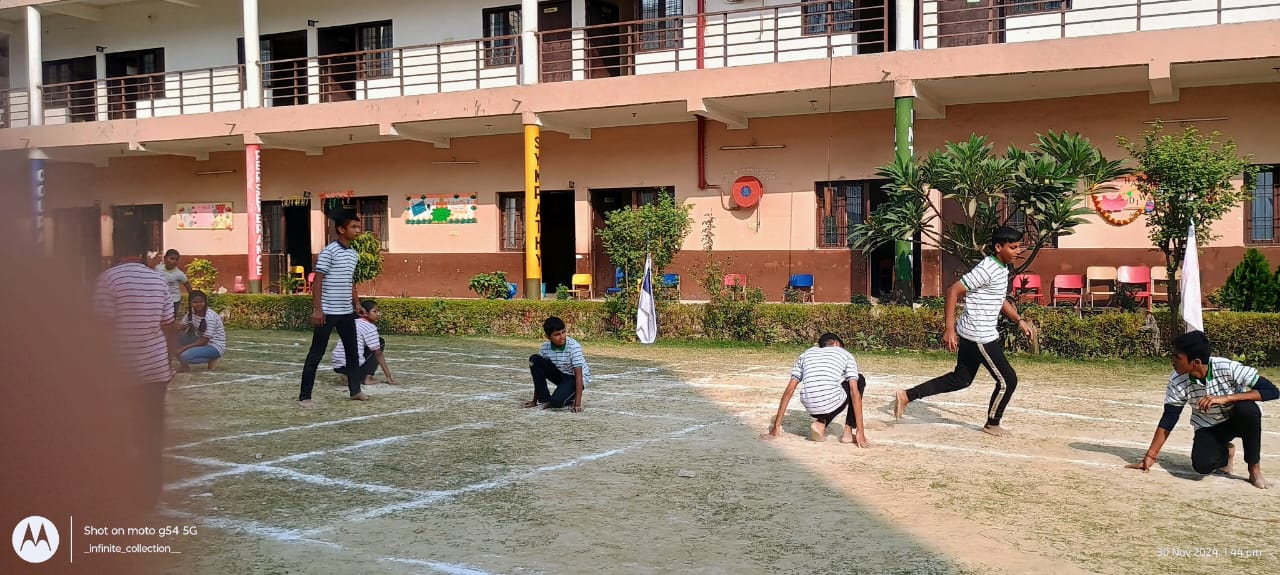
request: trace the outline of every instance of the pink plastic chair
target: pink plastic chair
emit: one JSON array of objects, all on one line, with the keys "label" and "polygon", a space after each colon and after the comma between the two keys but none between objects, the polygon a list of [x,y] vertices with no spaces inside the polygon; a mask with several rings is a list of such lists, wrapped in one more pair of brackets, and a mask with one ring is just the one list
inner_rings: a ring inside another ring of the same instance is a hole
[{"label": "pink plastic chair", "polygon": [[1014,277],[1012,288],[1012,293],[1017,296],[1016,300],[1020,301],[1024,298],[1028,298],[1038,304],[1042,302],[1044,295],[1042,289],[1041,275],[1033,274],[1021,274]]},{"label": "pink plastic chair", "polygon": [[[1055,275],[1053,282],[1051,300],[1051,305],[1056,305],[1060,300],[1070,302],[1074,301],[1076,307],[1081,307],[1083,299],[1084,280],[1082,275]],[[1061,290],[1077,290],[1074,292],[1064,292]]]},{"label": "pink plastic chair", "polygon": [[1133,297],[1140,302],[1144,300],[1149,310],[1151,309],[1151,279],[1150,268],[1145,266],[1118,266],[1117,271],[1117,288],[1121,285],[1130,285],[1138,287],[1139,291],[1133,292]]},{"label": "pink plastic chair", "polygon": [[247,292],[247,288],[243,280],[243,276],[235,276],[234,280],[233,289],[234,293],[241,294]]}]

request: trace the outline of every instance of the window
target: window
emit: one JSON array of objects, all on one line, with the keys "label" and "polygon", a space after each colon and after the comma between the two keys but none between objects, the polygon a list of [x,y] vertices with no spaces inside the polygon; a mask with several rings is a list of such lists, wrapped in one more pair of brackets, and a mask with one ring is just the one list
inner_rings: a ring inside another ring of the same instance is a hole
[{"label": "window", "polygon": [[803,4],[804,21],[803,30],[803,35],[823,35],[855,32],[857,24],[856,2],[849,0],[839,0],[835,1],[815,2]]},{"label": "window", "polygon": [[1071,9],[1071,4],[1070,0],[999,0],[997,4],[1001,7],[1004,16],[1016,16],[1054,12],[1058,12]]},{"label": "window", "polygon": [[518,44],[518,37],[521,32],[521,6],[510,6],[498,8],[483,9],[484,33],[484,38],[495,38],[484,42],[485,54],[485,65],[489,67],[514,66],[519,63]]},{"label": "window", "polygon": [[641,28],[641,51],[653,51],[679,48],[681,44],[682,22],[678,17],[683,15],[683,8],[681,0],[641,0],[640,6],[642,23]]},{"label": "window", "polygon": [[1280,232],[1276,217],[1280,204],[1276,201],[1280,193],[1280,168],[1272,167],[1265,167],[1256,174],[1252,196],[1246,201],[1246,244],[1277,244],[1277,236]]},{"label": "window", "polygon": [[[1005,225],[1023,233],[1023,243],[1024,247],[1035,246],[1037,235],[1036,227],[1028,225],[1025,211],[1018,211],[1011,213],[1006,202],[1002,199],[997,208]],[[1044,247],[1051,248],[1058,248],[1059,237],[1055,234],[1049,241],[1045,243]]]},{"label": "window", "polygon": [[500,251],[524,252],[524,223],[523,219],[524,207],[524,192],[515,192],[515,193],[498,193],[498,205],[500,213]]},{"label": "window", "polygon": [[[388,196],[377,196],[375,197],[359,197],[327,198],[324,203],[324,214],[330,214],[337,210],[354,211],[361,222],[362,232],[370,232],[377,236],[381,242],[384,251],[389,249],[388,222]],[[326,242],[334,241],[334,225],[331,219],[326,218]]]},{"label": "window", "polygon": [[815,182],[815,188],[817,195],[817,243],[819,248],[839,248],[848,247],[849,225],[865,222],[865,204],[869,187],[869,182],[836,181],[834,182]]},{"label": "window", "polygon": [[357,51],[365,53],[360,56],[359,61],[361,77],[365,79],[386,78],[393,77],[393,54],[391,50],[393,46],[391,21],[362,24],[355,26]]}]

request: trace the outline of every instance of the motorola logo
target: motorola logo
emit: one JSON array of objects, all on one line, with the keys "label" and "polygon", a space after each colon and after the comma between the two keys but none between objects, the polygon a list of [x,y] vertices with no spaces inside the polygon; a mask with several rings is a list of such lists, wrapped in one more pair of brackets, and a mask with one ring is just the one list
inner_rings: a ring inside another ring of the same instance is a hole
[{"label": "motorola logo", "polygon": [[21,520],[14,529],[12,537],[13,548],[20,558],[29,563],[42,563],[54,556],[58,548],[60,540],[58,530],[52,522],[42,516],[34,515]]}]

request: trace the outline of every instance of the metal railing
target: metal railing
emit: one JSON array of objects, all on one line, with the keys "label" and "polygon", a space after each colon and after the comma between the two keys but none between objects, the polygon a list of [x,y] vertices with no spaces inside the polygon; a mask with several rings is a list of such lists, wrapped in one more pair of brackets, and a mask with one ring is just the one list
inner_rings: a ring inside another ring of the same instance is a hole
[{"label": "metal railing", "polygon": [[[47,125],[120,119],[158,117],[241,109],[243,105],[242,66],[220,67],[50,84],[42,85],[43,123]],[[18,123],[15,118],[12,123],[15,127]]]},{"label": "metal railing", "polygon": [[924,49],[985,44],[1006,43],[1201,26],[1280,19],[1280,0],[977,0],[923,0],[917,32]]},{"label": "metal railing", "polygon": [[698,37],[701,24],[703,41],[702,66],[712,68],[813,59],[891,51],[888,14],[885,5],[841,8],[843,2],[804,2],[793,4],[632,21],[539,32],[540,80],[546,82],[681,71],[698,68]]},{"label": "metal railing", "polygon": [[[551,82],[794,61],[890,51],[894,48],[893,13],[873,2],[806,2],[544,31],[537,35],[540,82]],[[523,42],[518,34],[432,44],[268,61],[261,63],[263,106],[279,106],[398,97],[520,85]],[[1280,19],[1280,0],[921,0],[917,31],[920,49],[1011,42]],[[242,109],[245,103],[245,66],[235,65],[191,70],[43,85],[43,119],[46,124],[167,116]],[[31,123],[27,90],[15,89],[0,93],[0,127],[21,127]]]},{"label": "metal railing", "polygon": [[519,36],[512,35],[434,44],[267,61],[262,63],[264,105],[272,106],[398,97],[518,85],[520,81],[521,42]]}]

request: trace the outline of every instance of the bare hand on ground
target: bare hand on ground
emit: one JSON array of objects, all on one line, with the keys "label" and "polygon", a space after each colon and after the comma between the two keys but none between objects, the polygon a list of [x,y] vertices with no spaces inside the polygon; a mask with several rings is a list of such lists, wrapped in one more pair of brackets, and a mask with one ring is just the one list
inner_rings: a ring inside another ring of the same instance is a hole
[{"label": "bare hand on ground", "polygon": [[[1131,469],[1139,469],[1146,473],[1148,472],[1151,465],[1147,462],[1149,458],[1144,458],[1141,462],[1127,465],[1124,467]],[[1152,460],[1152,464],[1155,462]]]}]

